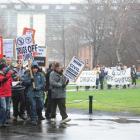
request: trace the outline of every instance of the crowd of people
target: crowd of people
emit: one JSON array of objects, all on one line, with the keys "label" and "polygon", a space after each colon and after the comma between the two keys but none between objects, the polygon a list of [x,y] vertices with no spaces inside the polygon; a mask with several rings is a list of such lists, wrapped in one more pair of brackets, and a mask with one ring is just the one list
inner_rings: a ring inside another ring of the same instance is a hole
[{"label": "crowd of people", "polygon": [[[94,88],[99,89],[99,85],[100,85],[100,89],[104,89],[104,83],[105,83],[104,81],[106,77],[106,76],[108,73],[105,66],[99,65],[98,65],[93,69],[95,76],[96,74],[96,87]],[[132,86],[136,86],[137,82],[137,77],[138,79],[137,74],[137,72],[135,64],[134,66],[133,64],[130,70],[131,80],[132,81],[130,85],[125,85],[123,85],[123,88],[126,88],[126,86],[130,87],[131,84]],[[120,63],[114,67],[118,70],[123,70],[127,69],[127,66],[126,66],[121,63]],[[112,85],[107,85],[107,88],[110,89],[111,89]],[[120,86],[118,85],[115,86],[116,88]]]},{"label": "crowd of people", "polygon": [[[29,121],[32,125],[36,125],[43,120],[46,119],[54,123],[56,122],[56,111],[58,106],[62,119],[60,123],[64,123],[72,120],[68,116],[66,110],[66,87],[70,81],[63,75],[63,67],[57,62],[51,63],[45,73],[42,69],[41,69],[36,61],[33,61],[30,66],[23,67],[22,61],[17,61],[15,66],[13,66],[11,58],[2,58],[0,61],[0,128],[3,127],[9,126],[9,121],[12,117],[13,122],[18,122],[19,118],[25,121]],[[104,80],[107,73],[104,66],[97,65],[94,69],[94,73],[96,76],[96,89],[101,88],[99,89],[104,89]],[[131,68],[132,85],[136,85],[137,74],[136,73],[136,67],[133,65]],[[120,69],[124,69],[127,67],[122,65],[118,65],[117,68]],[[43,109],[45,109],[45,118],[42,114]],[[110,89],[112,85],[108,85],[108,89]],[[11,112],[11,107],[13,111]],[[125,88],[126,84],[124,87]]]},{"label": "crowd of people", "polygon": [[[32,62],[31,67],[23,67],[23,65],[21,61],[17,61],[17,62],[16,66],[12,66],[12,60],[9,58],[4,58],[0,59],[0,128],[4,127],[9,126],[9,120],[13,119],[13,122],[18,122],[19,118],[23,120],[28,121],[33,125],[38,125],[39,122],[45,119],[42,114],[43,109],[45,108],[45,115],[46,119],[54,123],[56,122],[56,112],[57,106],[58,106],[62,119],[59,123],[65,123],[71,120],[68,116],[66,110],[66,87],[69,82],[69,81],[63,74],[63,67],[57,62],[50,64],[48,69],[47,69],[46,73],[42,71],[37,62],[35,61]],[[12,106],[12,110],[14,111],[11,111],[11,105]]]}]

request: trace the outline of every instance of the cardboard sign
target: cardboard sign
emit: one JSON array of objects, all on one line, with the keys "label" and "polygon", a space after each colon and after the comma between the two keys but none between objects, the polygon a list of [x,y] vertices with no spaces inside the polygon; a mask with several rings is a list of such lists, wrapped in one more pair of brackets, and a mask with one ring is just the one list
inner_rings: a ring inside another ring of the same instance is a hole
[{"label": "cardboard sign", "polygon": [[45,67],[46,65],[46,57],[36,57],[33,59],[37,62],[39,66]]},{"label": "cardboard sign", "polygon": [[3,54],[7,57],[13,58],[14,56],[14,40],[12,39],[4,39],[3,42]]},{"label": "cardboard sign", "polygon": [[37,51],[37,55],[35,56],[40,57],[46,57],[46,49],[47,48],[43,47],[38,46]]},{"label": "cardboard sign", "polygon": [[109,85],[113,85],[111,86],[116,85],[127,85],[131,83],[131,70],[132,69],[128,68],[124,70],[111,68],[112,69],[108,69],[107,80],[107,84]]},{"label": "cardboard sign", "polygon": [[79,76],[76,82],[77,85],[80,86],[96,86],[96,74],[93,74],[93,71],[82,71],[82,72]]},{"label": "cardboard sign", "polygon": [[31,35],[25,35],[21,36],[17,38],[16,39],[16,43],[17,49],[16,47],[17,55],[18,59],[23,59],[25,61],[33,58],[35,52],[37,52],[37,44],[33,44],[32,37]]},{"label": "cardboard sign", "polygon": [[84,63],[84,62],[79,59],[75,57],[73,57],[69,64],[64,72],[64,74],[69,80],[75,82],[73,81],[77,81],[76,80],[83,69],[85,64]]},{"label": "cardboard sign", "polygon": [[3,39],[1,35],[0,38],[0,58],[3,58]]},{"label": "cardboard sign", "polygon": [[23,31],[23,35],[32,35],[33,42],[34,42],[35,34],[35,29],[24,27]]}]

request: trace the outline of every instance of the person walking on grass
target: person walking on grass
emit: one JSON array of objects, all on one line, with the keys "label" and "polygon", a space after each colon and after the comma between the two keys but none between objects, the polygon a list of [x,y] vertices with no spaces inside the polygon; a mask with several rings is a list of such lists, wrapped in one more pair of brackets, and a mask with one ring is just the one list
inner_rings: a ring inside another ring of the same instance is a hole
[{"label": "person walking on grass", "polygon": [[49,78],[51,93],[52,102],[51,117],[51,122],[55,122],[56,116],[56,112],[57,106],[58,106],[62,119],[60,123],[62,124],[63,123],[68,122],[72,119],[68,118],[68,116],[66,110],[66,87],[69,81],[63,74],[63,70],[60,64],[61,63],[56,62],[54,65],[54,69],[50,74],[50,78]]}]

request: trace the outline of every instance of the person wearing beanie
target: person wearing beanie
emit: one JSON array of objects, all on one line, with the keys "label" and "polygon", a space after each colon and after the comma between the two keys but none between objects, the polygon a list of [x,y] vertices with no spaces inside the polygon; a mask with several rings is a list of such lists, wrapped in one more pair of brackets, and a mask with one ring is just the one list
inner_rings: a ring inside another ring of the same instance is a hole
[{"label": "person wearing beanie", "polygon": [[[31,124],[33,125],[37,125],[37,121],[40,119],[39,116],[38,112],[42,112],[44,101],[42,99],[44,98],[42,98],[45,86],[45,76],[42,75],[39,71],[39,67],[37,62],[35,61],[33,61],[31,67],[33,75],[33,78],[31,78],[30,72],[26,72],[23,77],[22,79],[23,83],[26,87],[28,87],[27,93],[27,97],[30,104],[31,109],[30,110]],[[35,83],[35,87],[33,87],[33,82]]]}]

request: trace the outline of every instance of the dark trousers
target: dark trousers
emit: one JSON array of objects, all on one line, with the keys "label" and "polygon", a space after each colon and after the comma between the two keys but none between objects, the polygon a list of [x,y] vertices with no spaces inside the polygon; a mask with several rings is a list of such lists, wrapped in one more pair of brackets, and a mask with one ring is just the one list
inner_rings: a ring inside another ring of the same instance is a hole
[{"label": "dark trousers", "polygon": [[99,78],[96,78],[96,89],[98,89],[99,83]]},{"label": "dark trousers", "polygon": [[60,113],[62,117],[62,119],[64,119],[68,117],[67,113],[66,112],[66,102],[65,98],[60,98],[58,99],[52,99],[52,107],[51,114],[51,118],[55,118],[56,116],[56,112],[57,106],[58,106]]},{"label": "dark trousers", "polygon": [[103,89],[104,87],[104,78],[101,78],[99,79],[100,83],[100,89]]},{"label": "dark trousers", "polygon": [[13,93],[12,99],[13,103],[13,116],[15,117],[23,115],[25,112],[25,99],[24,92],[22,93]]},{"label": "dark trousers", "polygon": [[51,90],[48,90],[47,99],[46,97],[45,105],[44,105],[46,109],[45,110],[45,115],[48,120],[51,116],[51,112],[52,104],[51,94]]},{"label": "dark trousers", "polygon": [[132,85],[136,85],[136,78],[134,77],[132,77]]}]

